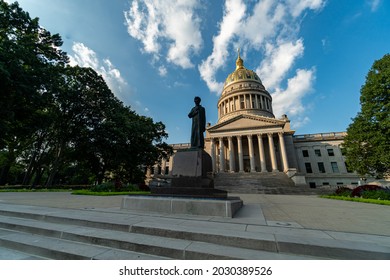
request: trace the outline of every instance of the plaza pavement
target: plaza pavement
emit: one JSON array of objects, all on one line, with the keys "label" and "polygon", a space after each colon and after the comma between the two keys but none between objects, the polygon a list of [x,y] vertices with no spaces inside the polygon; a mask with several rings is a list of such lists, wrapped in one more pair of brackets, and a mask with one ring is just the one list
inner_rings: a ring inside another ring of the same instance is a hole
[{"label": "plaza pavement", "polygon": [[[238,212],[234,218],[227,218],[203,216],[168,215],[157,213],[144,213],[130,212],[120,209],[122,196],[84,196],[72,195],[68,192],[9,193],[0,193],[0,208],[4,210],[8,208],[16,209],[19,207],[36,206],[40,209],[61,209],[65,212],[73,210],[86,211],[109,217],[119,213],[124,215],[128,214],[142,222],[148,223],[158,223],[159,219],[166,221],[169,219],[174,220],[176,224],[206,228],[241,229],[246,232],[263,232],[287,234],[292,238],[301,239],[320,236],[328,239],[349,242],[372,242],[373,245],[385,248],[384,252],[390,258],[390,206],[324,199],[314,195],[275,195],[253,194],[231,194],[231,196],[239,196],[244,202],[244,207]],[[0,248],[0,259],[34,259],[34,256],[5,248]]]}]

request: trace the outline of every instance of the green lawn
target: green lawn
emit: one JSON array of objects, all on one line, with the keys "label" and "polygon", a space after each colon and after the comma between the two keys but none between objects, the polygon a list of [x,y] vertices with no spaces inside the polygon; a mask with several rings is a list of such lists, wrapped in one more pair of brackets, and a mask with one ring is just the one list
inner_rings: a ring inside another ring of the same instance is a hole
[{"label": "green lawn", "polygon": [[371,199],[365,198],[357,198],[341,196],[333,195],[323,195],[320,197],[324,198],[340,200],[351,201],[357,202],[368,203],[384,205],[390,205],[390,200]]}]

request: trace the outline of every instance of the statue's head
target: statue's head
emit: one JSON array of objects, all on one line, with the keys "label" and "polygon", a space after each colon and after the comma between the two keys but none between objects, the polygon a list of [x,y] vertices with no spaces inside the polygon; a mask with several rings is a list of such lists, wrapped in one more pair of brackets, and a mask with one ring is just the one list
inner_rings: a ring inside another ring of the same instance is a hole
[{"label": "statue's head", "polygon": [[199,105],[201,101],[201,98],[197,96],[194,98],[194,101],[196,103],[194,104]]}]

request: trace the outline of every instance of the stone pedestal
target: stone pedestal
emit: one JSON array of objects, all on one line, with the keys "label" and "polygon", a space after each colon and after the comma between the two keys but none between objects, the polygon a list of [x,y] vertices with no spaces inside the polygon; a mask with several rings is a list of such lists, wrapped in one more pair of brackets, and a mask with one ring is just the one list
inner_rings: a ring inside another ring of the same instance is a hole
[{"label": "stone pedestal", "polygon": [[216,199],[191,198],[177,197],[170,197],[134,196],[127,196],[122,199],[121,209],[133,211],[145,211],[159,213],[185,215],[194,215],[211,216],[229,218],[233,218],[237,211],[243,206],[243,202],[240,198]]},{"label": "stone pedestal", "polygon": [[187,149],[185,150],[179,150],[173,157],[172,175],[155,179],[149,185],[151,190],[151,194],[147,196],[128,196],[123,198],[121,208],[122,209],[138,211],[146,211],[171,214],[190,215],[200,215],[224,217],[232,218],[237,211],[243,206],[243,201],[238,197],[227,197],[227,191],[215,189],[212,171],[212,161],[210,156],[202,149]]},{"label": "stone pedestal", "polygon": [[166,179],[170,180],[170,184],[165,186],[151,188],[151,196],[174,196],[183,197],[206,198],[227,198],[227,193],[226,191],[214,189],[214,181],[212,177],[212,161],[210,155],[206,153],[203,149],[187,149],[183,150],[179,150],[173,157],[172,175]]}]

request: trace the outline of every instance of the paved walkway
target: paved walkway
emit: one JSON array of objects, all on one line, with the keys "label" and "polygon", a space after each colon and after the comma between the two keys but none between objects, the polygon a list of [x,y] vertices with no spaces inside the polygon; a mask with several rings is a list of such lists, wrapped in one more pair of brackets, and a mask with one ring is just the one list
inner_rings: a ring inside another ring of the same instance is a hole
[{"label": "paved walkway", "polygon": [[[281,230],[292,229],[297,229],[297,238],[306,230],[308,234],[314,230],[327,231],[332,232],[334,238],[338,236],[343,240],[363,240],[375,236],[390,245],[390,206],[324,199],[314,196],[282,195],[242,194],[231,196],[240,196],[244,202],[244,206],[234,218],[225,218],[198,216],[168,215],[148,213],[148,217],[181,219],[186,223],[207,221],[212,222],[224,223],[226,228],[237,224],[246,225],[247,229],[252,227],[255,232],[260,225],[262,232],[266,226],[273,230],[279,226]],[[122,196],[101,197],[97,196],[82,196],[72,195],[68,192],[52,193],[0,193],[0,205],[5,208],[9,203],[14,207],[18,205],[24,205],[70,209],[79,209],[94,210],[107,213],[116,212],[125,213],[120,208]],[[6,249],[0,249],[0,259],[21,259],[25,259],[29,257]],[[132,215],[138,215],[141,219],[146,213],[132,213]]]},{"label": "paved walkway", "polygon": [[[291,226],[309,229],[327,230],[390,236],[390,206],[343,201],[326,199],[315,196],[281,195],[243,194],[232,194],[232,196],[240,196],[244,203],[244,208],[232,219],[225,219],[224,222],[235,223],[240,223],[244,220],[249,218],[254,219],[257,215],[258,220],[256,224],[264,220],[265,225],[272,225]],[[0,193],[0,203],[6,203],[60,208],[77,209],[97,209],[109,211],[120,210],[122,196],[107,196],[103,197],[95,196],[86,196],[72,195],[66,192],[38,193]]]}]

